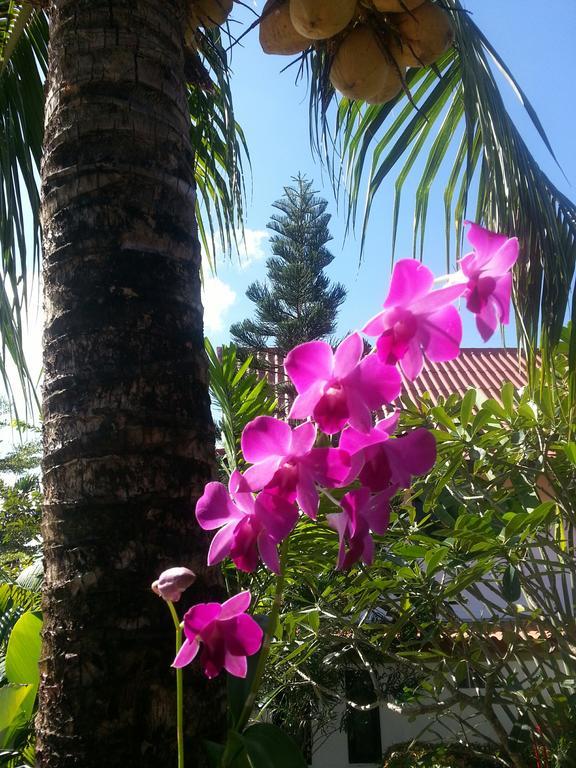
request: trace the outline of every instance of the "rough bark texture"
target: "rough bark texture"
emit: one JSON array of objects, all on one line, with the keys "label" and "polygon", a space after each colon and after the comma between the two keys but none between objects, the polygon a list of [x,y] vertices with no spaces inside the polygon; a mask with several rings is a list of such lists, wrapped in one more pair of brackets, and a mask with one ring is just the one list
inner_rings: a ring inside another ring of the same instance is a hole
[{"label": "rough bark texture", "polygon": [[[194,187],[183,66],[182,40],[184,0],[53,0],[51,7],[51,54],[47,88],[45,153],[42,172],[45,310],[44,458],[46,583],[43,606],[45,620],[38,734],[38,765],[53,768],[176,766],[172,624],[166,607],[148,586],[164,567],[180,564],[190,566],[201,576],[186,598],[189,602],[222,596],[219,576],[204,569],[207,541],[193,520],[193,503],[213,471],[214,437],[208,399],[199,280],[199,248],[193,215]],[[188,669],[187,729],[190,768],[204,765],[199,736],[214,737],[222,726],[222,688]]]}]

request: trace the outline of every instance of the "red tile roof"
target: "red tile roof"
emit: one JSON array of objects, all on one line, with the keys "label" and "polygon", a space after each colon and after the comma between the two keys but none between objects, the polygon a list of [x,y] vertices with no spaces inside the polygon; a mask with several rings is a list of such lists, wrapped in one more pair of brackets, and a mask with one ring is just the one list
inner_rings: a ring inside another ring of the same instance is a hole
[{"label": "red tile roof", "polygon": [[493,348],[464,348],[457,359],[441,363],[432,363],[425,361],[421,374],[414,382],[410,382],[403,376],[404,389],[413,400],[417,400],[426,391],[436,404],[440,396],[446,399],[451,394],[462,396],[470,389],[474,388],[482,393],[485,397],[500,400],[500,389],[505,382],[511,382],[516,389],[525,386],[527,382],[526,362],[524,357],[518,355],[517,349]]},{"label": "red tile roof", "polygon": [[[425,361],[423,370],[418,378],[412,382],[403,377],[404,390],[412,400],[418,400],[425,391],[436,405],[440,397],[445,399],[452,394],[464,395],[467,390],[475,388],[486,397],[500,400],[500,389],[505,382],[510,382],[518,389],[527,383],[525,358],[519,355],[517,349],[495,348],[464,348],[457,359],[442,363],[432,363]],[[275,386],[280,385],[287,381],[283,366],[283,357],[276,348],[269,348],[255,354],[258,362],[253,368],[265,370],[270,383]],[[282,407],[287,405],[286,398],[280,397]]]}]

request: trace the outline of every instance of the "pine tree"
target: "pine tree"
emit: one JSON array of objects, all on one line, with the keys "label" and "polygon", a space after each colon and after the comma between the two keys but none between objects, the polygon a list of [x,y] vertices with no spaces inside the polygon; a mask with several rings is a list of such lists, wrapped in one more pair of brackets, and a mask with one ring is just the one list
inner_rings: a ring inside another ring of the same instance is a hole
[{"label": "pine tree", "polygon": [[256,319],[246,319],[231,326],[232,339],[239,346],[250,349],[260,349],[271,344],[285,353],[297,344],[330,336],[335,330],[337,313],[346,296],[346,290],[341,283],[332,284],[323,271],[335,259],[325,246],[331,239],[328,225],[332,215],[326,213],[327,201],[319,197],[312,187],[312,182],[300,174],[292,179],[295,185],[284,187],[284,196],[272,205],[279,212],[272,215],[268,228],[274,232],[269,242],[274,255],[267,260],[267,283],[253,282],[245,294],[256,306]]}]

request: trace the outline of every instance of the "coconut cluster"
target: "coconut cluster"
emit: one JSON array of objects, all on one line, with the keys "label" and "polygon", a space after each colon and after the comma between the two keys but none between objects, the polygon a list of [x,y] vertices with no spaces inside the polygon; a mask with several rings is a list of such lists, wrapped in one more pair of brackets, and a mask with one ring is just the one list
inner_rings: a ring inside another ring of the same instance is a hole
[{"label": "coconut cluster", "polygon": [[432,0],[267,0],[260,19],[260,42],[264,51],[270,54],[291,55],[303,52],[312,46],[324,46],[330,58],[330,81],[339,92],[350,99],[361,99],[370,103],[384,103],[394,98],[403,89],[405,72],[408,67],[423,67],[433,63],[450,48],[453,42],[453,27],[448,13]]},{"label": "coconut cluster", "polygon": [[194,47],[195,33],[198,28],[210,29],[225,23],[233,7],[234,0],[187,0],[187,20],[185,35],[187,42]]}]

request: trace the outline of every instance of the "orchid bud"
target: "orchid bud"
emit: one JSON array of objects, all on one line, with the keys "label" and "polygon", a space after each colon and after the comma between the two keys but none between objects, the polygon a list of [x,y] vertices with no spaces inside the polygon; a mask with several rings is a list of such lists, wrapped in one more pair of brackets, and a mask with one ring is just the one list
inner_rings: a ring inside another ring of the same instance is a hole
[{"label": "orchid bud", "polygon": [[196,576],[190,569],[183,567],[176,567],[165,570],[152,585],[152,590],[166,601],[177,602],[185,590],[195,582]]}]

